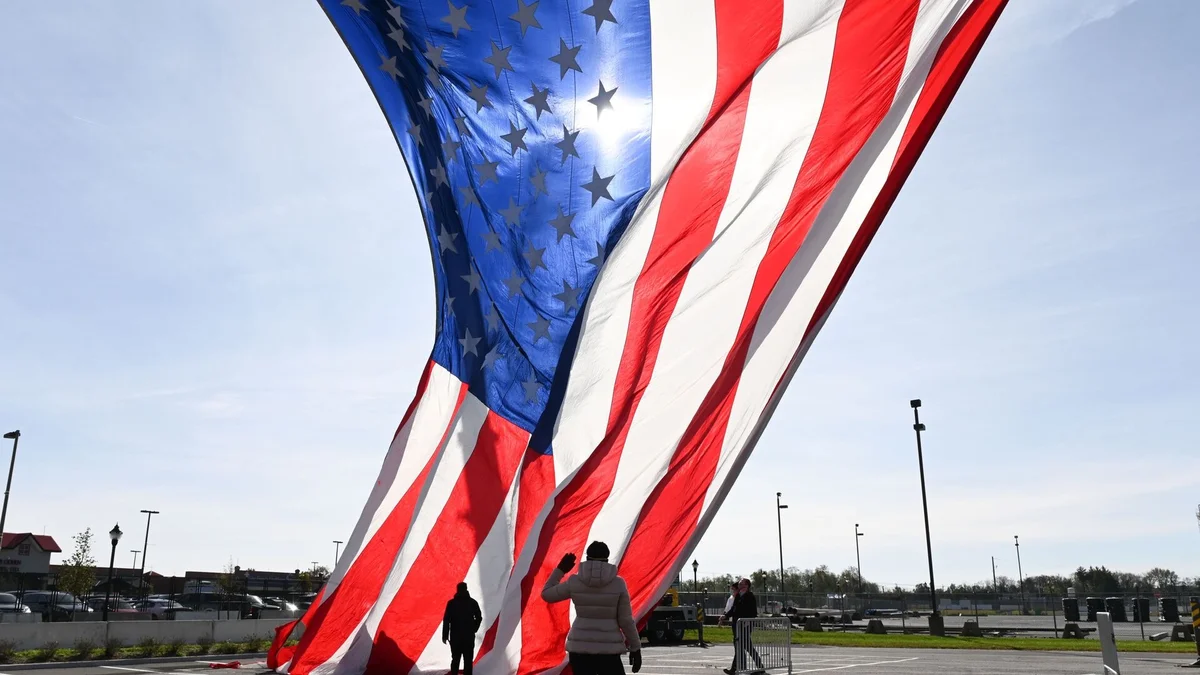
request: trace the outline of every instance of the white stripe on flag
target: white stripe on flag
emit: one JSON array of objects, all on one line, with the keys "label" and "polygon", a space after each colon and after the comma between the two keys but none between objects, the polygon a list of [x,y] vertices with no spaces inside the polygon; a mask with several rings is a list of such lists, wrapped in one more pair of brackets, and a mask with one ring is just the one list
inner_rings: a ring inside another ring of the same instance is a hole
[{"label": "white stripe on flag", "polygon": [[774,230],[787,205],[819,117],[830,70],[841,2],[825,6],[826,13],[814,17],[785,9],[781,37],[803,35],[804,39],[784,43],[753,77],[739,151],[726,200],[711,242],[690,270],[674,312],[665,328],[656,366],[632,422],[625,446],[638,450],[621,454],[613,491],[593,524],[589,539],[605,539],[618,560],[647,498],[664,475],[682,436],[723,367],[735,339],[761,261]]},{"label": "white stripe on flag", "polygon": [[670,171],[701,128],[711,105],[716,79],[716,33],[714,0],[657,0],[651,3],[652,85],[654,108],[651,125],[651,185],[632,221],[598,276],[588,301],[560,415],[553,436],[555,474],[561,486],[586,459],[606,433],[618,370],[626,337],[635,285],[644,266],[656,226],[663,193]]}]

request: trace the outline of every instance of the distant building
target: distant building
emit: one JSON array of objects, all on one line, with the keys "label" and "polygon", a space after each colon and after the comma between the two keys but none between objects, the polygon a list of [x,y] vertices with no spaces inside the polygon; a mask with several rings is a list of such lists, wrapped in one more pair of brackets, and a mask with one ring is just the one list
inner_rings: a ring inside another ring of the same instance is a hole
[{"label": "distant building", "polygon": [[62,553],[61,549],[52,536],[27,533],[3,533],[0,545],[0,573],[11,575],[46,575],[50,570],[50,558],[52,553]]}]

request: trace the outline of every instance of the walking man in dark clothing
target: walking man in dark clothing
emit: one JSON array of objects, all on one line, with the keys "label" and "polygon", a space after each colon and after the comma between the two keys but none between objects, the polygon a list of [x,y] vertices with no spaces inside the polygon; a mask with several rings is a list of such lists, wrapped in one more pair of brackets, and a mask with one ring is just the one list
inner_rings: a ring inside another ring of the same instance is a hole
[{"label": "walking man in dark clothing", "polygon": [[734,656],[731,667],[723,672],[731,675],[737,672],[737,665],[739,653],[743,652],[753,659],[757,671],[763,672],[763,663],[751,640],[748,626],[740,632],[738,624],[740,619],[757,618],[757,601],[751,589],[749,579],[742,578],[738,585],[738,594],[731,609],[722,618],[730,620],[733,628],[735,645]]},{"label": "walking man in dark clothing", "polygon": [[463,662],[463,672],[467,675],[472,675],[475,643],[475,636],[482,623],[482,615],[479,605],[469,594],[467,584],[459,582],[457,586],[457,591],[453,598],[447,603],[443,621],[442,642],[451,646],[451,675],[458,675],[460,658]]}]

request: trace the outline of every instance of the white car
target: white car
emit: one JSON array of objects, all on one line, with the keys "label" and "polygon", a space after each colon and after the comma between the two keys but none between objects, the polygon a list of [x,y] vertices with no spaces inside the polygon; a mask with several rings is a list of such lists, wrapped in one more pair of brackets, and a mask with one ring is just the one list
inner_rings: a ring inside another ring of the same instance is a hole
[{"label": "white car", "polygon": [[138,609],[143,612],[149,613],[152,619],[169,619],[174,617],[175,612],[182,610],[186,611],[188,608],[183,605],[168,598],[148,598],[138,604]]}]

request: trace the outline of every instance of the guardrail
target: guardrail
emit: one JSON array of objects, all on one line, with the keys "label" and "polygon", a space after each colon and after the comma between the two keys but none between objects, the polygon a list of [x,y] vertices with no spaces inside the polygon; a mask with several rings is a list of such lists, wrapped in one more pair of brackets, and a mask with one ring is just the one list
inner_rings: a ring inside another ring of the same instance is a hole
[{"label": "guardrail", "polygon": [[776,617],[738,619],[735,626],[735,671],[740,674],[745,673],[758,673],[781,670],[791,675],[792,671],[791,652],[791,640],[792,626],[789,619]]}]

